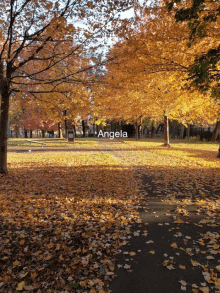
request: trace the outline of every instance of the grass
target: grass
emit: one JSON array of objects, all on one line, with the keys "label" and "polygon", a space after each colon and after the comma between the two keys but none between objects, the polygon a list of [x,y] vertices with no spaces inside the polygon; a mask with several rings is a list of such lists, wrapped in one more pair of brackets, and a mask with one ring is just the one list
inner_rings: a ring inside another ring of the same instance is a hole
[{"label": "grass", "polygon": [[[219,146],[215,143],[190,143],[185,140],[171,140],[171,148],[162,147],[163,140],[153,139],[137,141],[130,139],[123,140],[123,144],[111,144],[109,139],[99,145],[97,139],[76,139],[75,145],[83,150],[74,152],[59,151],[28,153],[8,152],[8,175],[0,175],[0,213],[1,217],[0,226],[0,241],[1,245],[0,256],[2,271],[0,278],[0,292],[55,292],[54,287],[59,292],[80,292],[109,293],[108,286],[117,267],[116,259],[119,249],[127,243],[127,237],[132,235],[132,228],[134,223],[140,223],[137,210],[139,202],[146,195],[141,188],[143,176],[149,176],[155,186],[153,192],[163,201],[169,200],[184,209],[194,201],[196,212],[202,213],[209,217],[211,225],[217,225],[214,221],[219,219],[219,182],[220,178],[219,167],[220,160],[215,157]],[[37,139],[56,146],[65,146],[72,145],[61,139]],[[212,263],[207,264],[207,259],[201,255],[199,250],[197,259],[207,271],[215,269]],[[205,238],[201,250],[208,254],[210,250],[210,244],[218,243],[214,236],[211,243],[205,244],[207,234],[200,234],[200,238]],[[192,267],[190,260],[191,256],[186,253],[186,257],[190,264],[188,273],[199,271],[200,267]],[[24,139],[8,139],[16,148],[19,142],[26,143]],[[192,250],[198,250],[197,238],[191,237],[196,244],[185,243],[192,246]],[[87,144],[88,148],[98,145],[92,152],[83,149]],[[157,264],[163,267],[156,253],[154,259]],[[152,187],[146,185],[147,193],[151,192]],[[178,208],[175,212],[176,219],[180,217]],[[172,239],[167,242],[172,248]],[[175,280],[175,269],[171,276]],[[174,255],[178,248],[174,248]],[[208,232],[211,226],[207,226]],[[183,264],[177,262],[177,266]],[[213,285],[208,282],[207,286]]]},{"label": "grass", "polygon": [[[70,142],[69,144],[66,139],[54,138],[9,138],[8,141],[8,147],[23,147],[30,146],[30,142],[26,141],[27,140],[43,142],[46,144],[45,147],[68,147],[73,145],[76,146],[89,146],[87,145],[93,146],[97,144],[96,140],[92,138],[86,139],[88,138],[76,138],[74,143]],[[41,147],[41,144],[38,144],[33,142],[32,141],[31,146],[37,147]]]}]

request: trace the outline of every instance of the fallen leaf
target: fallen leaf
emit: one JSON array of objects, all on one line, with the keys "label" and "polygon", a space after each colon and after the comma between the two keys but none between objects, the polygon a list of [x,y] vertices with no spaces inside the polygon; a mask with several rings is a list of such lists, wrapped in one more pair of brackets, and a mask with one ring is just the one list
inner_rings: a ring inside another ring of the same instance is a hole
[{"label": "fallen leaf", "polygon": [[24,289],[25,283],[24,281],[23,281],[19,283],[16,289],[18,291],[20,291]]}]

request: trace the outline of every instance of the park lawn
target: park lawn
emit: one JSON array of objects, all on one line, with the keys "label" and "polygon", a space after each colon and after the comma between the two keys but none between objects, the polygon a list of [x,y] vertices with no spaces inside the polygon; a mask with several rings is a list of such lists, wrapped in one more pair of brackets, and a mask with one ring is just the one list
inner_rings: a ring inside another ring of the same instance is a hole
[{"label": "park lawn", "polygon": [[97,292],[107,292],[106,286],[112,278],[115,267],[115,259],[119,248],[126,243],[125,238],[130,232],[130,224],[137,220],[137,205],[140,197],[133,171],[125,166],[119,164],[117,160],[108,153],[94,152],[84,152],[80,152],[8,153],[8,159],[9,171],[8,175],[0,175],[0,198],[1,202],[0,211],[1,216],[0,227],[0,239],[1,245],[0,256],[2,271],[0,277],[0,292],[30,291],[45,292],[69,292],[77,288],[82,292],[93,289]]},{"label": "park lawn", "polygon": [[[0,175],[0,194],[1,204],[0,241],[3,245],[0,254],[3,271],[0,277],[0,292],[7,292],[21,288],[37,289],[43,292],[70,291],[77,287],[78,292],[108,292],[107,286],[114,274],[118,249],[127,243],[127,236],[130,235],[133,223],[139,222],[137,207],[144,195],[140,189],[143,175],[149,175],[155,187],[154,193],[163,201],[173,201],[182,208],[177,209],[175,221],[184,216],[185,209],[189,205],[194,203],[197,207],[199,213],[205,213],[212,226],[217,224],[220,213],[219,185],[220,179],[220,159],[216,158],[218,144],[207,143],[197,144],[172,142],[172,147],[166,148],[162,147],[161,141],[137,141],[126,140],[117,144],[107,142],[99,146],[104,151],[98,151],[27,153],[8,153],[9,175]],[[203,247],[203,251],[209,251],[209,245]]]},{"label": "park lawn", "polygon": [[37,141],[45,143],[44,147],[46,148],[53,147],[59,147],[70,148],[75,147],[73,148],[82,147],[87,147],[85,148],[96,146],[97,144],[96,139],[92,138],[76,138],[74,142],[75,143],[69,142],[68,143],[66,139],[52,138],[26,138],[28,139],[20,138],[9,138],[8,141],[8,147],[9,149],[13,148],[28,147],[41,147],[41,144],[35,143],[33,142],[31,143],[25,140]]}]

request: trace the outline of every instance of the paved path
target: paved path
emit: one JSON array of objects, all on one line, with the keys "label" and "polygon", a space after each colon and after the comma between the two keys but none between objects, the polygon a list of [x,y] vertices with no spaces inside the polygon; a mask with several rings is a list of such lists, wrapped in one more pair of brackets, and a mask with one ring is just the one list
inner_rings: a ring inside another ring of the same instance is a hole
[{"label": "paved path", "polygon": [[[197,205],[191,204],[184,207],[188,211],[189,217],[180,216],[176,211],[178,204],[168,199],[164,201],[156,194],[156,187],[153,182],[154,178],[141,174],[141,169],[133,169],[137,176],[142,179],[142,192],[147,194],[140,205],[139,211],[141,222],[136,224],[132,227],[133,235],[129,236],[127,245],[122,247],[122,251],[117,257],[117,268],[115,272],[116,277],[110,285],[109,289],[114,293],[170,293],[193,292],[192,289],[196,292],[202,292],[217,293],[216,289],[204,279],[204,268],[198,265],[193,265],[192,261],[205,264],[211,264],[212,267],[220,264],[217,256],[210,253],[204,253],[203,248],[205,249],[201,240],[201,234],[218,235],[219,227],[213,226],[211,222],[201,224],[200,221],[206,218],[205,214],[197,214]],[[120,153],[110,148],[108,143],[100,142],[100,144],[116,158],[122,160]],[[126,162],[132,167],[132,160],[131,153],[128,152]],[[209,285],[209,291],[199,291],[200,288],[208,288]],[[128,252],[135,252],[136,254],[132,256]],[[126,265],[130,266],[130,269],[125,269]],[[216,241],[219,243],[220,238]],[[207,259],[210,255],[211,259]]]}]

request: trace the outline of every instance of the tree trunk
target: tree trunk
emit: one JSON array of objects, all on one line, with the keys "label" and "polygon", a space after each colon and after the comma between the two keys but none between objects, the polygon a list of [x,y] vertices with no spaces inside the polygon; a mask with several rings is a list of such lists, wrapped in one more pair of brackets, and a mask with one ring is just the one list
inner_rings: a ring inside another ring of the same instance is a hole
[{"label": "tree trunk", "polygon": [[64,120],[65,130],[65,137],[67,140],[67,136],[68,134],[67,135],[68,128],[67,119]]},{"label": "tree trunk", "polygon": [[180,135],[180,139],[183,139],[184,135],[184,128],[185,128],[184,124],[181,124]]},{"label": "tree trunk", "polygon": [[153,122],[152,120],[151,131],[151,138],[154,138],[155,132],[154,120]]},{"label": "tree trunk", "polygon": [[27,138],[28,138],[27,130],[25,128],[24,130],[24,137]]},{"label": "tree trunk", "polygon": [[45,138],[45,130],[42,130],[42,138]]},{"label": "tree trunk", "polygon": [[186,136],[188,140],[190,137],[190,124],[188,123],[187,125]]},{"label": "tree trunk", "polygon": [[219,132],[220,126],[220,121],[219,119],[216,123],[215,127],[213,131],[211,140],[214,142],[217,140],[218,130]]},{"label": "tree trunk", "polygon": [[136,132],[135,137],[137,141],[139,138],[139,133],[138,135],[139,129],[138,124],[136,120],[135,124],[135,128]]},{"label": "tree trunk", "polygon": [[30,130],[30,138],[32,138],[32,130]]},{"label": "tree trunk", "polygon": [[96,132],[95,131],[95,124],[93,124],[93,135],[94,137]]},{"label": "tree trunk", "polygon": [[75,138],[77,137],[75,123],[73,126]]},{"label": "tree trunk", "polygon": [[58,125],[58,136],[59,138],[63,138],[62,129],[61,122],[59,122]]},{"label": "tree trunk", "polygon": [[202,126],[201,128],[200,135],[200,140],[203,141],[204,135],[204,131],[202,130],[204,130]]},{"label": "tree trunk", "polygon": [[82,120],[82,127],[83,133],[83,137],[85,137],[85,122],[86,121]]},{"label": "tree trunk", "polygon": [[164,146],[170,146],[169,141],[169,123],[168,116],[166,115],[164,115]]},{"label": "tree trunk", "polygon": [[7,85],[2,85],[1,101],[0,114],[1,112],[0,119],[0,173],[7,173],[7,148],[8,129],[9,109],[9,99],[10,95],[9,90],[9,86]]},{"label": "tree trunk", "polygon": [[141,130],[142,126],[142,116],[139,117],[140,119],[138,127],[138,139],[140,139]]}]

